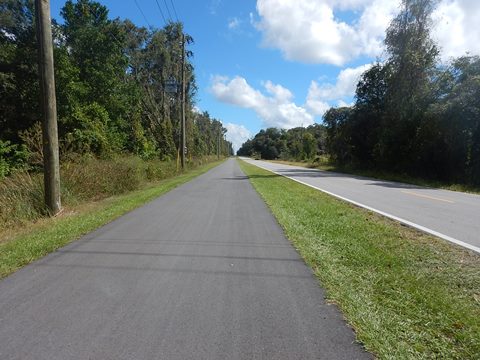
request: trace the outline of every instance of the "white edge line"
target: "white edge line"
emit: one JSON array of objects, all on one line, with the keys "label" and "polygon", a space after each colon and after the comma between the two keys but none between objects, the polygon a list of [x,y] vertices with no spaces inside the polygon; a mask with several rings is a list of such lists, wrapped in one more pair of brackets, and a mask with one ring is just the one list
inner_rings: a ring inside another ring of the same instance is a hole
[{"label": "white edge line", "polygon": [[315,186],[294,178],[285,175],[259,165],[248,161],[248,163],[266,170],[278,175],[289,179],[304,185],[315,189],[342,200],[348,202],[357,206],[374,212],[409,226],[417,229],[421,231],[438,237],[463,247],[474,251],[480,254],[480,247],[475,246],[456,239],[444,234],[440,233],[436,231],[401,218],[371,207],[328,191]]}]

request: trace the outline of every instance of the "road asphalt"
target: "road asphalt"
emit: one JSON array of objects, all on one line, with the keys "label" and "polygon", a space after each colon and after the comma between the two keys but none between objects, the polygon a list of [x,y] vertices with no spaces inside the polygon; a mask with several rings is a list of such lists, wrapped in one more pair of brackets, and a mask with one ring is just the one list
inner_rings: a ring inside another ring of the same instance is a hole
[{"label": "road asphalt", "polygon": [[250,163],[318,189],[384,215],[472,250],[480,253],[480,195],[424,187],[395,182],[379,180],[369,178],[276,163],[242,158],[244,160]]},{"label": "road asphalt", "polygon": [[0,282],[0,360],[116,359],[372,359],[355,340],[354,332],[346,324],[337,308],[326,303],[324,291],[287,239],[264,203],[252,187],[235,160],[231,159],[207,173],[18,271]]}]

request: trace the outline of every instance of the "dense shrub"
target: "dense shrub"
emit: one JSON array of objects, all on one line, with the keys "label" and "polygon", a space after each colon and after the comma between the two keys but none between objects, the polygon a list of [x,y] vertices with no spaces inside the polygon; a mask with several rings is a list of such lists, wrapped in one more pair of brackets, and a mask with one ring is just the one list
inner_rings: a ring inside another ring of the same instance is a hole
[{"label": "dense shrub", "polygon": [[0,180],[11,173],[10,172],[16,169],[20,168],[26,164],[28,157],[28,152],[25,146],[16,144],[13,144],[9,141],[4,141],[0,140]]}]

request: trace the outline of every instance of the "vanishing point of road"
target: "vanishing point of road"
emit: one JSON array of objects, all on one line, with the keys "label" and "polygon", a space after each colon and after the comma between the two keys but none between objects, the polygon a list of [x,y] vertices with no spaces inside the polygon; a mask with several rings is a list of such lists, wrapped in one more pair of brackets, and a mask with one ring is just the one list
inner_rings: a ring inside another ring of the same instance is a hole
[{"label": "vanishing point of road", "polygon": [[371,357],[355,340],[354,332],[346,324],[337,308],[325,302],[324,293],[314,276],[285,237],[281,229],[233,158],[190,182],[127,214],[0,281],[0,360],[111,359],[366,359]]},{"label": "vanishing point of road", "polygon": [[355,204],[386,216],[472,250],[480,253],[480,195],[424,187],[351,175],[287,165],[243,158],[248,162],[275,173],[289,178]]}]

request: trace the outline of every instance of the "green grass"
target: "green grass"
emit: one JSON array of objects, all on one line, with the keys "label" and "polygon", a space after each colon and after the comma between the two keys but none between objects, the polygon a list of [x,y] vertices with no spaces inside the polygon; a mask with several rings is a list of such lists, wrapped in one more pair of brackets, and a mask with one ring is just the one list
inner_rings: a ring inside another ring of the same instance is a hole
[{"label": "green grass", "polygon": [[327,291],[329,301],[338,305],[348,321],[356,331],[358,340],[370,351],[381,359],[480,359],[480,255],[406,227],[368,211],[356,207],[288,179],[240,161],[242,169],[249,177],[253,185],[265,201],[291,241]]},{"label": "green grass", "polygon": [[327,158],[322,158],[320,162],[302,161],[269,160],[269,161],[290,165],[301,166],[309,168],[355,175],[377,179],[392,181],[427,187],[438,188],[452,191],[456,191],[480,194],[480,188],[476,186],[457,183],[449,183],[431,180],[410,176],[406,174],[400,174],[382,171],[356,169],[349,167],[339,167],[329,162]]},{"label": "green grass", "polygon": [[188,181],[218,165],[219,161],[202,166],[174,177],[149,186],[143,189],[134,191],[123,195],[115,196],[93,203],[86,204],[75,208],[73,212],[67,212],[55,218],[43,219],[35,224],[27,225],[28,229],[20,234],[0,243],[0,278],[5,277],[25,265],[50,253],[85,234],[92,231],[101,226]]}]

